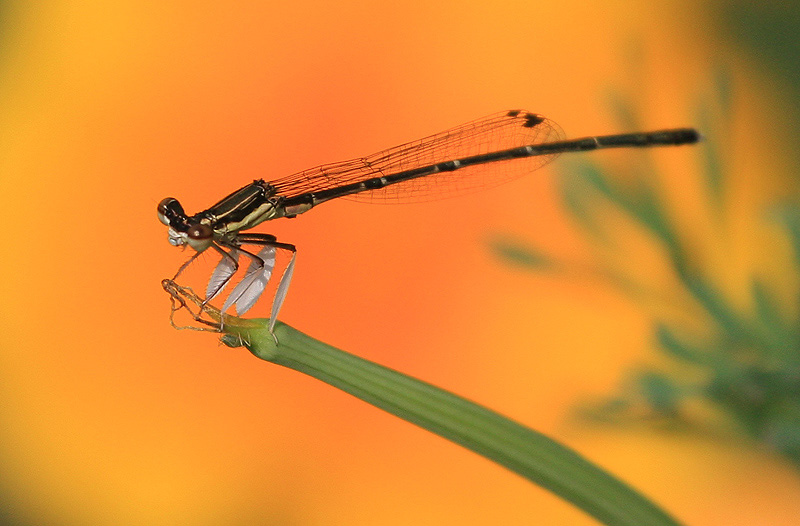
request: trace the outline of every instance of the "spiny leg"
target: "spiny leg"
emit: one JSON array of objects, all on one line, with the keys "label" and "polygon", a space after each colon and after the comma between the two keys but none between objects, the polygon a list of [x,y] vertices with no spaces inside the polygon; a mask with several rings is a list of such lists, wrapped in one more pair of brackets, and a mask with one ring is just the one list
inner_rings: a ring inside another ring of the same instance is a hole
[{"label": "spiny leg", "polygon": [[260,251],[256,254],[242,248],[240,244],[237,244],[237,254],[243,254],[252,260],[244,275],[225,301],[220,311],[224,312],[232,306],[236,305],[236,314],[240,316],[249,310],[255,303],[263,291],[271,276],[275,261],[274,248],[268,245],[263,245]]},{"label": "spiny leg", "polygon": [[293,244],[278,242],[275,237],[268,234],[248,233],[238,235],[237,240],[242,242],[256,245],[269,246],[286,251],[291,252],[292,256],[287,266],[285,267],[274,296],[270,315],[269,330],[277,344],[277,339],[274,334],[274,327],[277,321],[277,316],[285,299],[293,273],[295,259],[297,250]]},{"label": "spiny leg", "polygon": [[[215,269],[209,281],[209,286],[206,291],[206,297],[202,304],[204,306],[206,305],[222,291],[239,269],[238,257],[234,257],[232,253],[244,252],[235,245],[226,246],[230,251],[229,253],[216,243],[212,243],[210,246],[222,255],[222,259]],[[229,262],[227,274],[211,291],[211,284],[225,261]]]}]

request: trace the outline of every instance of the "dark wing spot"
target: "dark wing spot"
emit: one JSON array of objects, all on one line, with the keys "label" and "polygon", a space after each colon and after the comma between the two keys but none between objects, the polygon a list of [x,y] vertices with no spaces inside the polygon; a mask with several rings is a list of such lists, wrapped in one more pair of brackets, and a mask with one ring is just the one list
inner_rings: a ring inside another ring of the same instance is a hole
[{"label": "dark wing spot", "polygon": [[545,120],[541,115],[530,113],[525,114],[525,122],[523,123],[523,127],[527,127],[531,128],[541,123]]}]

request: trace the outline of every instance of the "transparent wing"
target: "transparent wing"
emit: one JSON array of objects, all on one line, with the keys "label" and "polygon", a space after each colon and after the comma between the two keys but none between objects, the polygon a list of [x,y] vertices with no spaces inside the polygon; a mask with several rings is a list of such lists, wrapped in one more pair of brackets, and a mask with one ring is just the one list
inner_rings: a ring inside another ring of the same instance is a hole
[{"label": "transparent wing", "polygon": [[[289,197],[334,188],[376,177],[384,176],[452,160],[529,145],[535,145],[563,140],[564,136],[557,124],[539,115],[520,110],[513,110],[492,115],[410,143],[405,144],[362,158],[319,166],[270,182],[280,194]],[[499,185],[542,167],[558,154],[547,154],[538,156],[500,161],[481,165],[468,166],[452,172],[444,172],[404,181],[381,188],[345,196],[346,199],[374,202],[420,202],[463,194]]]}]

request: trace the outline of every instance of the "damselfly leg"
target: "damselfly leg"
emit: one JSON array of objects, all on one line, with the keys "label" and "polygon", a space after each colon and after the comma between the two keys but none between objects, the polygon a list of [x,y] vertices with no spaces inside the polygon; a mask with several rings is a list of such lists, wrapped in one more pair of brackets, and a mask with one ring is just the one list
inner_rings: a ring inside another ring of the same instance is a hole
[{"label": "damselfly leg", "polygon": [[[255,233],[240,233],[231,240],[223,242],[212,242],[210,246],[220,257],[205,286],[205,296],[200,298],[192,292],[191,301],[194,305],[194,310],[186,304],[187,295],[173,301],[177,308],[185,308],[194,320],[205,325],[199,329],[222,331],[229,311],[240,317],[250,311],[264,292],[272,276],[278,260],[277,255],[281,253],[289,254],[289,259],[277,284],[270,315],[270,332],[274,328],[278,314],[282,306],[293,272],[296,249],[294,245],[277,241],[274,235]],[[172,279],[167,281],[174,284],[171,288],[164,288],[174,296],[178,286],[191,291],[191,287],[179,285],[179,278],[196,263],[201,252],[197,252],[183,264]],[[219,300],[223,303],[218,309],[210,305],[213,300]],[[236,284],[226,296],[225,289],[236,280]],[[249,263],[244,271],[242,261]]]}]

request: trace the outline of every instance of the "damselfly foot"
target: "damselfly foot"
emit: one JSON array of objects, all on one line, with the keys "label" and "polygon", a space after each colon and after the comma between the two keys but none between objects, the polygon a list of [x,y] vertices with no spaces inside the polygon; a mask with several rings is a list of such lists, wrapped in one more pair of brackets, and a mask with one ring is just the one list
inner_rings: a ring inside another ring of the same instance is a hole
[{"label": "damselfly foot", "polygon": [[[233,315],[225,314],[195,293],[190,287],[182,286],[170,279],[163,279],[161,285],[170,296],[171,305],[170,324],[175,328],[181,330],[190,330],[223,333],[223,343],[230,346],[230,342],[238,340],[239,346],[246,345],[248,341],[244,334],[248,330],[264,328],[263,320],[254,320],[239,318]],[[191,321],[186,324],[177,321],[176,316],[184,313]],[[273,333],[273,337],[277,345],[277,340]]]}]

